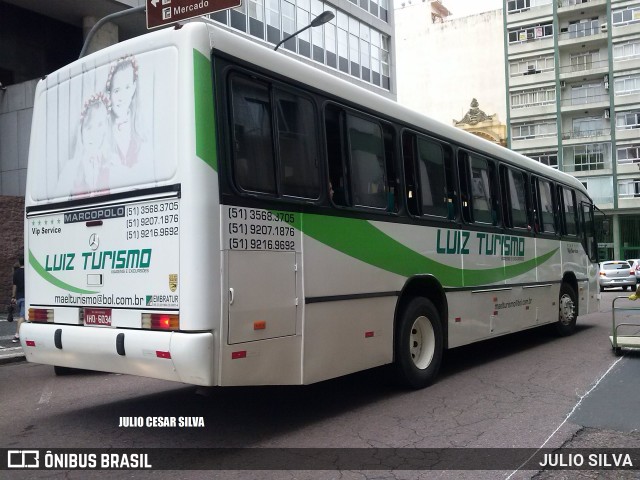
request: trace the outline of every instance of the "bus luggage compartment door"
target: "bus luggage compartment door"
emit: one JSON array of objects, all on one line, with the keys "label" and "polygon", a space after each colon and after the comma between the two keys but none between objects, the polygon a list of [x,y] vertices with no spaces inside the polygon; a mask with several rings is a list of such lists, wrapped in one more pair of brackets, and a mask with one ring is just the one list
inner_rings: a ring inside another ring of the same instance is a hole
[{"label": "bus luggage compartment door", "polygon": [[232,344],[292,335],[296,334],[296,311],[297,307],[296,286],[296,252],[230,251],[228,255],[229,314],[228,335],[228,343]]}]

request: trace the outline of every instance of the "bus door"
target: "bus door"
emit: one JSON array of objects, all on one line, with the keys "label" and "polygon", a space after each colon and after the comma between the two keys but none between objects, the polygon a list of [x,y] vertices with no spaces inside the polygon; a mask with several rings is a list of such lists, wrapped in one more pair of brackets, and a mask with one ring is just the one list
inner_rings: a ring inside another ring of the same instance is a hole
[{"label": "bus door", "polygon": [[[225,230],[230,231],[238,230],[249,234],[230,235],[227,243],[232,246],[227,255],[228,313],[228,343],[232,344],[286,336],[295,335],[298,303],[297,286],[298,269],[296,251],[279,251],[275,249],[285,247],[273,234],[274,229],[293,229],[273,214],[265,210],[225,207],[232,213],[226,215],[226,219],[237,213],[240,218],[231,219]],[[296,242],[291,240],[292,246]]]}]

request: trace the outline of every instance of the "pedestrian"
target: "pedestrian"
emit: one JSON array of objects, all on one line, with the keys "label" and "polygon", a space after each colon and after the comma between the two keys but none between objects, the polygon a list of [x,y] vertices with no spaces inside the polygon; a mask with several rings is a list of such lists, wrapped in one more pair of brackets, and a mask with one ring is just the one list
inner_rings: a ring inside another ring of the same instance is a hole
[{"label": "pedestrian", "polygon": [[20,256],[18,260],[19,268],[15,269],[13,277],[12,297],[11,302],[15,307],[17,314],[16,332],[12,341],[14,343],[19,342],[20,336],[20,326],[24,320],[25,312],[25,291],[24,268],[24,257]]}]

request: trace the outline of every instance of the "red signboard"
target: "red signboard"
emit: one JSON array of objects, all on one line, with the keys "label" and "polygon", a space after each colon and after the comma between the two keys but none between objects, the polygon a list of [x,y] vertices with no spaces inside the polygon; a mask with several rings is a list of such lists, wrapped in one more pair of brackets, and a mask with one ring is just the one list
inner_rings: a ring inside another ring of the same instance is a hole
[{"label": "red signboard", "polygon": [[180,21],[212,13],[221,10],[238,7],[241,5],[241,0],[146,0],[146,8],[147,28],[150,29],[168,25]]}]

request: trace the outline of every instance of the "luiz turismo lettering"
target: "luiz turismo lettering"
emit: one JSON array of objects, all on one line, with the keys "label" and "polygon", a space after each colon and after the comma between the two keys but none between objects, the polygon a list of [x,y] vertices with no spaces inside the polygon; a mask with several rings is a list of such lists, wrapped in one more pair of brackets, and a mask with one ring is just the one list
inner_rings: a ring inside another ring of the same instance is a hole
[{"label": "luiz turismo lettering", "polygon": [[489,233],[438,229],[437,233],[436,248],[438,254],[461,254],[463,255],[472,254],[491,256],[509,256],[524,257],[525,253],[525,238],[516,236]]},{"label": "luiz turismo lettering", "polygon": [[47,254],[45,257],[45,271],[68,271],[75,270],[77,266],[83,270],[101,270],[106,268],[115,269],[142,269],[149,268],[151,264],[152,249],[125,249],[119,250],[83,252],[79,256],[72,252],[53,254]]}]

